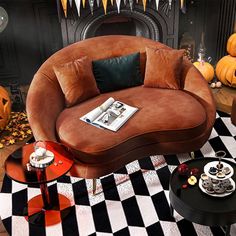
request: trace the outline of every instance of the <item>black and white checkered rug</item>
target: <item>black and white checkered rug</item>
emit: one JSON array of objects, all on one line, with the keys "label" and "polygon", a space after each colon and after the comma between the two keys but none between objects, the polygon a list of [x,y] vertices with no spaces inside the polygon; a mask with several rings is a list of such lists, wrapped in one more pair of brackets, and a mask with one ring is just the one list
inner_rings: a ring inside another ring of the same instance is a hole
[{"label": "black and white checkered rug", "polygon": [[[41,193],[39,188],[18,183],[5,177],[2,189],[0,195],[0,215],[5,226],[10,235],[17,236],[39,235],[56,236],[98,235],[99,236],[119,235],[123,236],[130,235],[134,236],[157,235],[169,235],[173,236],[182,235],[190,236],[197,235],[201,236],[214,235],[223,235],[223,231],[218,227],[208,227],[189,222],[175,212],[173,219],[170,215],[168,189],[170,174],[178,164],[190,159],[189,153],[188,154],[165,156],[160,155],[144,158],[138,161],[134,161],[115,173],[101,178],[98,182],[97,195],[92,195],[92,180],[87,180],[65,176],[57,181],[50,183],[49,188],[50,192],[55,194],[62,193],[70,199],[72,204],[72,212],[61,223],[48,227],[40,227],[29,224],[20,213],[28,200]],[[226,114],[218,112],[212,133],[208,141],[199,151],[195,152],[196,157],[214,157],[216,151],[223,150],[227,153],[227,158],[236,158],[236,127],[231,124],[230,117]],[[236,235],[236,224],[231,227],[231,235]]]}]

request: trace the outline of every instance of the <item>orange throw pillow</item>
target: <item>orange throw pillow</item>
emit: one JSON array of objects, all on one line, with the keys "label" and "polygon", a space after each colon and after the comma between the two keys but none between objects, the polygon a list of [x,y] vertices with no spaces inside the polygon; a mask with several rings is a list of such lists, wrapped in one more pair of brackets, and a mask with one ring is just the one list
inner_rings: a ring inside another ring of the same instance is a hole
[{"label": "orange throw pillow", "polygon": [[178,50],[158,49],[146,48],[146,53],[147,57],[146,66],[145,72],[144,87],[154,87],[158,88],[177,89],[181,89],[181,84],[182,66],[184,50]]},{"label": "orange throw pillow", "polygon": [[65,96],[66,107],[70,107],[97,95],[100,93],[97,87],[96,82],[92,70],[92,63],[87,57],[83,57],[74,61],[61,65],[53,67],[55,73],[57,77],[58,81]]}]

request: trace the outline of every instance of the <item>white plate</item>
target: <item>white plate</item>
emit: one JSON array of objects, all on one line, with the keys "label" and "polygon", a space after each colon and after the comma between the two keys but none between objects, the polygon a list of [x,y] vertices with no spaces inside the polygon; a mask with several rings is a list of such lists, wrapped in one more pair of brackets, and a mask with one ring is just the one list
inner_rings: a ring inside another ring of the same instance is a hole
[{"label": "white plate", "polygon": [[222,178],[219,178],[215,175],[210,174],[209,171],[210,167],[216,167],[219,162],[220,161],[214,161],[207,163],[204,167],[204,171],[206,175],[213,179],[219,180],[223,180],[228,179],[233,176],[234,172],[233,168],[227,163],[222,161],[221,162],[223,165],[223,167],[228,167],[230,170],[231,171],[230,174],[224,176],[226,177]]},{"label": "white plate", "polygon": [[38,168],[44,168],[48,166],[53,163],[54,159],[54,155],[51,151],[47,150],[44,158],[38,161],[37,162],[34,158],[35,154],[34,151],[30,156],[30,164],[35,167]]},{"label": "white plate", "polygon": [[219,194],[221,193],[212,193],[212,194],[207,192],[205,189],[204,187],[203,189],[202,182],[203,182],[202,179],[199,179],[199,187],[201,190],[203,192],[210,196],[217,197],[223,197],[227,196],[231,194],[235,191],[235,184],[234,180],[230,178],[231,179],[229,179],[231,183],[233,186],[233,190],[230,192],[226,192]]}]

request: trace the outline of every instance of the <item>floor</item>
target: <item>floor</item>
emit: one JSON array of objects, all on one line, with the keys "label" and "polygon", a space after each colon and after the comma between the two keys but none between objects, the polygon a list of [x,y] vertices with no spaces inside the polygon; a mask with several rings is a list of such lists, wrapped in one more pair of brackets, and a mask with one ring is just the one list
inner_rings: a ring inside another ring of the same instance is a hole
[{"label": "floor", "polygon": [[[2,188],[2,184],[4,175],[5,175],[4,166],[5,159],[13,152],[20,147],[24,145],[24,141],[23,143],[20,143],[6,147],[0,150],[0,189]],[[5,229],[2,223],[1,218],[0,219],[0,236],[8,236],[8,234]]]},{"label": "floor", "polygon": [[[66,196],[71,200],[72,206],[72,213],[63,222],[51,227],[38,227],[28,224],[23,217],[19,213],[28,200],[39,194],[39,188],[34,186],[21,184],[15,182],[8,179],[4,179],[2,195],[0,193],[0,202],[7,203],[0,206],[2,219],[8,230],[12,236],[20,236],[18,232],[24,232],[21,236],[31,235],[48,236],[55,235],[59,236],[66,235],[123,235],[164,235],[162,236],[178,235],[219,236],[224,234],[219,227],[208,227],[189,222],[176,213],[174,218],[170,216],[168,200],[168,193],[169,187],[168,180],[171,173],[176,166],[190,158],[189,154],[182,154],[167,156],[154,156],[136,161],[117,171],[111,175],[101,178],[98,182],[97,195],[92,195],[92,184],[91,180],[87,180],[65,176],[50,184],[49,188],[54,200],[58,196],[58,192]],[[216,151],[223,150],[227,153],[226,158],[232,158],[236,157],[236,126],[231,125],[230,116],[224,113],[218,113],[216,119],[215,124],[210,137],[201,149],[195,152],[196,157],[214,157]],[[231,227],[231,235],[236,235],[236,223]]]}]

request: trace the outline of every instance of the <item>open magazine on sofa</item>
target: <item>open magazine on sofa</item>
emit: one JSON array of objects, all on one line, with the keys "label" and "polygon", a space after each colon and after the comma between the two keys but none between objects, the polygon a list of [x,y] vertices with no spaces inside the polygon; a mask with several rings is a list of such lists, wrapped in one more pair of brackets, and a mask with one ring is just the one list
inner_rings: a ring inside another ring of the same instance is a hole
[{"label": "open magazine on sofa", "polygon": [[115,99],[111,97],[108,99],[102,104],[80,118],[83,121],[93,125],[101,128],[105,128],[113,131],[117,131],[138,109],[138,108],[130,106],[124,103],[119,101],[115,101]]}]

